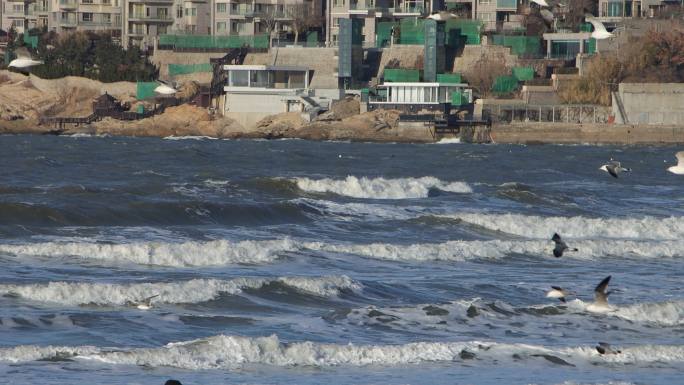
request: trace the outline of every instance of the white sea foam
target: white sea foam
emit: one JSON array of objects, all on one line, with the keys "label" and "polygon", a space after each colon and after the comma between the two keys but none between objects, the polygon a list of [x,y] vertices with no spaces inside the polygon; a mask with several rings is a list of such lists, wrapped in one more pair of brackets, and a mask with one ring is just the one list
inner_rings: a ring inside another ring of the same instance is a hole
[{"label": "white sea foam", "polygon": [[165,140],[216,140],[219,138],[207,136],[192,136],[188,135],[190,136],[169,136],[162,138]]},{"label": "white sea foam", "polygon": [[443,138],[441,139],[437,142],[434,144],[460,144],[461,142],[460,138],[456,137],[457,138]]},{"label": "white sea foam", "polygon": [[[665,302],[651,303],[647,302],[628,305],[617,305],[613,304],[613,310],[605,313],[605,316],[612,317],[616,317],[637,323],[644,324],[652,324],[662,326],[677,326],[684,325],[684,301],[669,301]],[[591,304],[575,298],[574,300],[568,302],[569,307],[577,311],[586,311],[587,306]]]},{"label": "white sea foam", "polygon": [[230,280],[206,279],[195,279],[187,281],[173,282],[121,284],[107,283],[51,282],[46,284],[0,285],[0,294],[18,296],[28,300],[74,306],[92,304],[98,305],[119,306],[130,304],[154,295],[159,295],[154,299],[154,303],[200,303],[214,299],[223,293],[233,295],[241,293],[245,289],[257,289],[272,283],[281,283],[298,291],[312,295],[327,297],[335,296],[342,290],[361,290],[361,285],[347,276],[325,276],[323,277],[290,277],[268,278],[238,278]]},{"label": "white sea foam", "polygon": [[546,217],[512,214],[458,213],[443,216],[456,219],[492,230],[532,238],[550,238],[555,231],[567,238],[622,238],[647,239],[681,239],[684,235],[684,218],[676,217],[661,218],[653,217],[631,218],[598,218],[576,217]]},{"label": "white sea foam", "polygon": [[465,350],[481,360],[495,360],[499,361],[527,359],[539,360],[538,356],[551,357],[573,364],[610,362],[625,364],[680,363],[684,361],[684,346],[656,345],[637,346],[621,349],[623,353],[615,355],[599,355],[592,346],[574,347],[555,349],[537,345],[521,344],[502,344],[490,342],[418,342],[399,345],[380,345],[326,344],[310,342],[282,343],[276,335],[254,338],[220,335],[186,342],[171,343],[159,348],[115,349],[101,349],[90,347],[47,347],[25,346],[0,349],[0,361],[22,362],[53,358],[60,355],[97,361],[110,364],[136,365],[154,367],[175,367],[194,370],[238,368],[247,364],[259,364],[283,367],[298,366],[310,366],[314,367],[384,365],[389,366],[433,362],[463,361],[462,354]]},{"label": "white sea foam", "polygon": [[415,217],[417,213],[424,210],[424,208],[414,206],[410,207],[401,207],[394,205],[359,203],[352,202],[348,203],[339,203],[331,201],[305,198],[298,198],[290,201],[294,203],[306,205],[322,212],[328,217],[334,217],[341,220],[354,220],[360,218],[366,221],[378,221],[395,219],[398,220],[407,220]]},{"label": "white sea foam", "polygon": [[349,176],[344,180],[338,180],[327,178],[322,179],[296,178],[295,182],[300,189],[310,192],[331,193],[357,198],[384,199],[428,198],[429,190],[434,188],[444,191],[459,193],[472,193],[472,189],[466,182],[444,182],[434,177],[410,178],[386,179],[381,177],[375,178]]},{"label": "white sea foam", "polygon": [[207,266],[243,263],[252,264],[269,263],[275,261],[283,252],[296,251],[298,247],[297,243],[288,238],[272,240],[248,240],[237,242],[232,242],[225,240],[206,241],[206,242],[193,241],[181,243],[143,242],[116,244],[109,244],[78,242],[49,242],[14,245],[10,244],[0,245],[0,253],[7,253],[19,256],[57,257],[70,256],[120,263],[133,263],[176,267],[193,266]]},{"label": "white sea foam", "polygon": [[[316,242],[304,243],[305,247],[313,250],[360,255],[365,257],[385,260],[408,261],[463,261],[475,259],[500,259],[512,254],[518,254],[553,258],[553,245],[552,241],[533,240],[511,241],[499,240],[483,241],[479,240],[467,241],[458,241],[429,244],[414,244],[408,245],[381,243],[365,244],[331,244]],[[643,242],[624,240],[578,240],[572,242],[569,246],[579,248],[578,252],[566,252],[562,258],[583,259],[594,259],[602,257],[659,258],[666,257],[684,257],[684,241],[647,241]]]}]

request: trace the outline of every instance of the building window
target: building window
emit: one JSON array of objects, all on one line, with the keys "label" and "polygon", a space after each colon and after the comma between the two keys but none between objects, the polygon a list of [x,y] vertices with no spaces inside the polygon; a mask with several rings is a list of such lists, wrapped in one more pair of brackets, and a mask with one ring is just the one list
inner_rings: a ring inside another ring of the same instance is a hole
[{"label": "building window", "polygon": [[478,4],[482,4],[486,5],[487,4],[491,4],[492,2],[492,0],[478,0]]},{"label": "building window", "polygon": [[332,22],[332,26],[335,27],[339,27],[339,22],[340,18],[333,18]]},{"label": "building window", "polygon": [[82,21],[85,22],[92,22],[93,20],[93,13],[85,12],[86,13],[82,13]]},{"label": "building window", "polygon": [[216,31],[219,32],[225,32],[226,30],[226,22],[217,22],[216,27]]},{"label": "building window", "polygon": [[232,22],[231,25],[231,31],[234,33],[243,33],[245,30],[245,23],[237,22]]},{"label": "building window", "polygon": [[[24,12],[24,8],[23,4],[13,4],[13,8],[12,8],[14,13],[22,13]],[[23,25],[23,19],[22,21],[22,27]]]},{"label": "building window", "polygon": [[217,13],[226,13],[227,11],[227,4],[225,3],[217,3],[216,5],[217,9]]},{"label": "building window", "polygon": [[103,5],[111,5],[111,0],[101,0]]},{"label": "building window", "polygon": [[111,24],[111,14],[105,13],[106,14],[101,14],[101,17],[103,24]]},{"label": "building window", "polygon": [[344,6],[345,4],[345,0],[334,0],[334,2],[333,6],[338,7]]},{"label": "building window", "polygon": [[93,4],[93,0],[81,0],[81,3],[84,4]]},{"label": "building window", "polygon": [[157,8],[157,18],[160,19],[164,20],[168,19],[168,9],[166,8]]},{"label": "building window", "polygon": [[185,16],[196,16],[197,8],[185,8]]},{"label": "building window", "polygon": [[159,26],[158,27],[158,35],[167,34],[167,27],[169,27],[165,25],[161,25]]},{"label": "building window", "polygon": [[177,8],[177,10],[176,17],[178,18],[182,18],[183,16],[183,8],[180,4]]},{"label": "building window", "polygon": [[478,13],[478,19],[482,21],[492,21],[494,20],[493,13],[488,12],[484,12],[482,13]]}]

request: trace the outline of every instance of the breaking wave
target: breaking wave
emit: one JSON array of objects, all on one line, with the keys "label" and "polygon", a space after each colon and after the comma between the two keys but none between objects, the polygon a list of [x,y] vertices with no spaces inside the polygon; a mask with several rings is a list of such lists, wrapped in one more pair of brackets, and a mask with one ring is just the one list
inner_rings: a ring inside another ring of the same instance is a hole
[{"label": "breaking wave", "polygon": [[338,180],[327,178],[322,179],[296,178],[295,182],[300,189],[308,192],[325,193],[330,193],[357,198],[382,199],[399,199],[422,198],[428,197],[431,189],[436,189],[449,192],[462,193],[472,193],[472,189],[466,182],[445,182],[433,177],[388,179],[347,176],[346,180]]},{"label": "breaking wave", "polygon": [[202,242],[194,241],[179,243],[145,242],[118,244],[85,243],[75,242],[51,242],[15,245],[8,244],[0,245],[0,252],[21,256],[57,257],[72,256],[87,259],[101,260],[110,262],[144,264],[175,267],[204,266],[235,264],[257,264],[274,262],[283,253],[299,250],[297,244],[289,239],[278,239],[274,240],[248,240],[237,242],[232,242],[225,240],[218,240]]},{"label": "breaking wave", "polygon": [[[649,302],[620,306],[615,305],[613,310],[605,313],[606,316],[613,316],[637,323],[646,324],[653,324],[661,326],[675,326],[684,325],[684,301],[666,301],[668,302],[649,303]],[[575,310],[585,311],[589,303],[576,299],[568,302],[568,305]]]},{"label": "breaking wave", "polygon": [[632,218],[610,218],[606,219],[581,217],[546,217],[511,214],[460,213],[447,215],[443,217],[455,219],[491,230],[532,238],[550,238],[555,231],[566,237],[573,238],[626,238],[659,240],[660,239],[681,239],[684,234],[684,219],[679,217],[658,218],[654,217]]},{"label": "breaking wave", "polygon": [[222,294],[237,295],[245,289],[258,289],[270,284],[278,283],[307,294],[323,297],[331,297],[339,294],[341,290],[360,291],[361,285],[347,276],[311,277],[282,277],[270,279],[264,278],[238,278],[230,280],[200,279],[178,282],[142,283],[127,284],[64,282],[52,282],[45,284],[11,285],[0,285],[0,294],[20,297],[28,300],[74,306],[83,305],[121,306],[133,304],[154,295],[159,295],[152,302],[157,303],[202,303],[216,298]]},{"label": "breaking wave", "polygon": [[[458,240],[441,243],[404,245],[383,243],[363,244],[343,244],[307,243],[306,247],[310,249],[331,252],[353,254],[376,259],[402,261],[463,261],[475,259],[500,259],[513,254],[552,257],[553,243],[549,241],[534,240],[514,241],[495,240],[483,241],[479,240],[467,241]],[[585,259],[593,259],[601,257],[621,257],[644,258],[675,257],[684,257],[684,241],[677,241],[643,242],[624,240],[611,241],[605,240],[578,240],[570,243],[570,246],[578,248],[578,252],[566,252],[562,258]]]},{"label": "breaking wave", "polygon": [[623,348],[621,354],[600,356],[592,346],[551,349],[543,346],[526,344],[509,344],[473,341],[467,342],[418,342],[399,345],[380,345],[328,344],[309,342],[284,343],[276,336],[252,338],[236,336],[219,335],[206,338],[183,342],[171,343],[159,348],[115,349],[105,349],[92,347],[22,346],[0,349],[0,361],[17,363],[37,360],[72,359],[85,359],[110,364],[137,365],[151,367],[174,367],[193,370],[238,368],[250,364],[258,364],[282,367],[303,366],[317,367],[383,365],[388,366],[434,362],[461,362],[475,359],[492,361],[539,360],[558,365],[569,366],[585,363],[599,364],[604,362],[625,364],[678,363],[684,361],[684,346],[668,345],[646,345]]}]

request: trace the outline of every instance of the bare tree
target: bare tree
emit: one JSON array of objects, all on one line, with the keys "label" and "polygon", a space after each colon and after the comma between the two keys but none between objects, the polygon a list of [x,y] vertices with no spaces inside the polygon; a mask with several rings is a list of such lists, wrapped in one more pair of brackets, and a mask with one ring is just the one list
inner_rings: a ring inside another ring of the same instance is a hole
[{"label": "bare tree", "polygon": [[473,65],[469,71],[464,74],[469,84],[479,91],[480,97],[484,98],[488,96],[497,77],[505,75],[509,73],[509,71],[505,64],[505,58],[501,55],[493,55],[491,56],[486,54],[481,56],[479,60]]},{"label": "bare tree", "polygon": [[310,2],[305,2],[287,6],[286,13],[287,18],[290,19],[290,26],[295,35],[294,45],[298,43],[300,33],[306,33],[310,28],[322,26],[323,19],[319,15],[315,14],[313,4]]},{"label": "bare tree", "polygon": [[273,33],[278,23],[277,16],[278,18],[277,9],[277,5],[271,5],[267,7],[266,6],[264,11],[260,12],[258,15],[260,22],[264,29],[268,33],[269,39],[269,47],[272,47]]}]

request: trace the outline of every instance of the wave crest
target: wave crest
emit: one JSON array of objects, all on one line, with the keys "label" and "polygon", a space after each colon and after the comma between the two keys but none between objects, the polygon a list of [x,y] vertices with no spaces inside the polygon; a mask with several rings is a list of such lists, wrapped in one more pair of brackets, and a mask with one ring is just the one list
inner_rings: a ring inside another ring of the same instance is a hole
[{"label": "wave crest", "polygon": [[472,193],[472,189],[466,182],[445,182],[433,177],[388,179],[348,176],[342,180],[338,180],[327,178],[322,179],[296,178],[295,182],[300,189],[308,192],[325,193],[330,193],[357,198],[382,199],[398,199],[427,198],[431,189],[438,189],[444,191],[459,193]]},{"label": "wave crest", "polygon": [[216,298],[222,293],[233,295],[239,294],[245,289],[257,289],[272,283],[280,283],[301,292],[322,297],[331,297],[339,294],[341,290],[361,290],[361,285],[347,276],[326,276],[322,277],[282,277],[270,279],[264,278],[238,278],[230,280],[206,279],[196,279],[180,282],[140,283],[130,284],[63,282],[52,282],[45,284],[11,285],[0,285],[0,294],[15,296],[35,301],[75,306],[85,305],[124,306],[154,295],[159,295],[153,302],[160,303],[202,303]]}]

